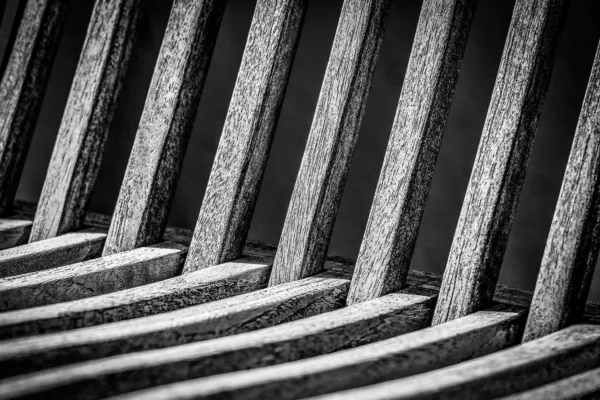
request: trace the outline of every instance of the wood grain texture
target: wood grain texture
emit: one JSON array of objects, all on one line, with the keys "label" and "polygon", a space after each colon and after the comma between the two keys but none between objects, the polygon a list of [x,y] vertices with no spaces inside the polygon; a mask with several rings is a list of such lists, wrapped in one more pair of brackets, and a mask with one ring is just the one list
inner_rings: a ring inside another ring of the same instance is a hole
[{"label": "wood grain texture", "polygon": [[167,242],[157,245],[140,248],[118,254],[37,272],[0,279],[0,311],[5,311],[40,306],[90,297],[148,284],[173,277],[180,273],[185,258],[186,250],[184,246],[174,243]]},{"label": "wood grain texture", "polygon": [[286,217],[275,260],[269,285],[275,285],[311,276],[321,270],[326,254],[358,133],[389,12],[389,0],[345,0],[342,9],[330,56],[304,154]]},{"label": "wood grain texture", "polygon": [[348,298],[349,304],[372,299],[399,289],[405,282],[417,237],[420,223],[434,171],[440,146],[471,24],[475,4],[475,0],[427,0],[423,4],[398,106],[370,214],[356,264],[355,272]]},{"label": "wood grain texture", "polygon": [[570,325],[581,318],[589,290],[600,247],[600,47],[598,47],[577,127],[566,170],[544,253],[523,340],[527,341],[541,337]]},{"label": "wood grain texture", "polygon": [[566,11],[566,2],[562,0],[517,0],[514,11],[477,154],[452,244],[437,305],[433,323],[438,324],[486,307],[492,299],[524,177],[531,148],[549,81],[554,60],[554,53]]},{"label": "wood grain texture", "polygon": [[31,231],[32,221],[30,220],[17,217],[18,218],[0,218],[0,250],[9,248],[27,243]]},{"label": "wood grain texture", "polygon": [[258,0],[228,112],[200,211],[188,257],[184,269],[185,273],[236,259],[241,255],[251,221],[271,144],[297,46],[308,0]]},{"label": "wood grain texture", "polygon": [[157,243],[163,235],[167,219],[199,101],[226,2],[221,0],[175,0],[170,16],[140,122],[118,198],[103,254],[108,255],[146,245]]},{"label": "wood grain texture", "polygon": [[255,330],[329,311],[343,306],[349,285],[349,279],[340,277],[341,273],[325,272],[314,277],[221,300],[143,318],[39,336],[4,341],[0,349],[0,376],[12,376],[45,368],[135,351],[156,349]]},{"label": "wood grain texture", "polygon": [[51,68],[62,32],[68,6],[68,0],[27,0],[14,44],[0,83],[0,154],[0,215],[4,216],[10,213],[33,133],[44,95]]},{"label": "wood grain texture", "polygon": [[1,278],[54,268],[98,257],[102,250],[107,235],[94,228],[90,228],[82,231],[66,234],[58,237],[14,247],[0,251],[0,278]]},{"label": "wood grain texture", "polygon": [[30,242],[47,239],[81,227],[87,206],[100,164],[105,143],[121,86],[121,82],[126,70],[139,12],[141,0],[96,0],[92,13],[86,37],[73,81],[40,197],[31,233]]},{"label": "wood grain texture", "polygon": [[260,399],[265,398],[296,399],[419,373],[452,364],[502,349],[519,342],[520,325],[524,324],[524,314],[520,312],[495,310],[480,312],[446,324],[401,335],[393,338],[347,350],[280,365],[192,380],[134,393],[131,398],[159,399],[164,398],[192,398],[212,399],[216,398],[239,399]]},{"label": "wood grain texture", "polygon": [[48,398],[59,398],[65,396],[90,399],[104,397],[183,380],[283,363],[357,346],[423,328],[430,323],[437,292],[416,287],[367,302],[292,322],[252,332],[158,350],[134,353],[46,370],[0,382],[0,397],[42,396]]},{"label": "wood grain texture", "polygon": [[576,325],[534,341],[502,351],[449,367],[403,379],[391,381],[354,390],[339,392],[334,395],[319,397],[323,400],[358,398],[366,400],[373,399],[471,399],[494,398],[529,389],[597,367],[600,363],[600,327],[589,325]]}]

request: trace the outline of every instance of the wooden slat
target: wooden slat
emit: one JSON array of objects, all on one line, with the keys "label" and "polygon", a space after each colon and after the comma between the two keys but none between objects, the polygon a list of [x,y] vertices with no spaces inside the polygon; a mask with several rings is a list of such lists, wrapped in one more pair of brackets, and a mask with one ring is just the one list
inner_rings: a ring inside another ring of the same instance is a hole
[{"label": "wooden slat", "polygon": [[454,91],[471,24],[475,1],[469,0],[427,0],[423,4],[392,130],[369,218],[357,260],[354,276],[348,298],[348,304],[368,300],[399,289],[405,282],[417,237],[419,227],[429,190],[446,121]]},{"label": "wooden slat", "polygon": [[68,1],[62,0],[28,0],[19,27],[15,43],[13,47],[0,84],[0,155],[0,215],[5,216],[10,212],[42,102],[51,68],[56,52],[66,17]]},{"label": "wooden slat", "polygon": [[31,220],[19,218],[2,218],[0,221],[0,250],[9,248],[27,243],[31,229],[32,224]]},{"label": "wooden slat", "polygon": [[6,340],[0,348],[0,376],[10,376],[69,363],[136,351],[160,348],[214,338],[259,329],[329,311],[343,306],[349,285],[348,274],[325,272],[316,276],[287,284],[196,306],[144,318],[22,339]]},{"label": "wooden slat", "polygon": [[270,367],[225,374],[178,383],[133,393],[131,398],[192,398],[260,399],[264,398],[295,399],[374,383],[431,370],[490,353],[517,343],[521,327],[524,322],[524,312],[496,311],[480,312],[446,324],[405,334],[386,340],[335,353]]},{"label": "wooden slat", "polygon": [[531,148],[552,69],[556,44],[566,12],[565,0],[517,0],[515,7],[481,139],[447,263],[433,323],[441,323],[486,307],[492,299],[524,177]]},{"label": "wooden slat", "polygon": [[560,194],[546,245],[523,340],[527,341],[541,337],[572,324],[581,318],[589,290],[600,246],[600,135],[600,46],[597,51],[577,127]]},{"label": "wooden slat", "polygon": [[269,284],[275,285],[311,276],[322,268],[347,175],[355,142],[365,107],[369,89],[389,11],[389,0],[345,0],[343,6],[325,75],[304,154],[286,217]]},{"label": "wooden slat", "polygon": [[241,255],[250,224],[287,83],[307,5],[307,0],[259,0],[257,4],[229,109],[196,226],[185,267],[184,273],[236,259]]},{"label": "wooden slat", "polygon": [[267,284],[272,261],[254,257],[244,257],[234,262],[222,264],[192,273],[151,284],[107,294],[69,302],[4,313],[0,319],[0,339],[12,338],[93,326],[163,313],[265,288]]},{"label": "wooden slat", "polygon": [[97,229],[91,228],[84,230],[41,241],[10,248],[0,251],[0,278],[49,269],[94,258],[100,255],[106,235]]},{"label": "wooden slat", "polygon": [[103,255],[108,255],[146,245],[157,243],[162,237],[191,131],[224,8],[225,1],[215,0],[175,0],[172,9],[133,147],[118,198]]},{"label": "wooden slat", "polygon": [[105,143],[128,60],[140,8],[140,0],[96,0],[83,47],[46,176],[38,204],[30,239],[31,242],[50,238],[75,229],[81,228],[85,212],[100,164]]},{"label": "wooden slat", "polygon": [[90,399],[104,397],[183,380],[276,364],[331,352],[372,342],[423,328],[430,323],[437,292],[416,287],[407,290],[403,293],[395,293],[372,301],[265,329],[207,341],[146,352],[140,352],[94,361],[70,365],[14,378],[0,383],[0,397],[42,396],[48,398],[73,397]]},{"label": "wooden slat", "polygon": [[167,242],[157,245],[135,249],[130,251],[83,262],[33,273],[0,279],[0,311],[12,310],[46,305],[100,295],[147,284],[171,278],[180,273],[186,255],[186,248],[179,244]]},{"label": "wooden slat", "polygon": [[576,325],[537,340],[493,354],[446,368],[408,378],[396,380],[360,389],[340,392],[319,399],[338,399],[359,398],[364,400],[389,398],[400,399],[471,399],[494,398],[539,386],[596,367],[600,364],[600,327],[588,325]]}]

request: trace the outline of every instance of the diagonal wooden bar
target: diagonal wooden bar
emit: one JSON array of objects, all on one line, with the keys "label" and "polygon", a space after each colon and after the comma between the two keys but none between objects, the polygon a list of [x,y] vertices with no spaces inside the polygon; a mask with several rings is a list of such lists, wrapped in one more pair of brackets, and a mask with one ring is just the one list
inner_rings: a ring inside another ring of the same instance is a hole
[{"label": "diagonal wooden bar", "polygon": [[27,243],[31,229],[32,224],[31,220],[22,218],[17,216],[18,217],[4,218],[0,218],[0,250],[9,248]]}]

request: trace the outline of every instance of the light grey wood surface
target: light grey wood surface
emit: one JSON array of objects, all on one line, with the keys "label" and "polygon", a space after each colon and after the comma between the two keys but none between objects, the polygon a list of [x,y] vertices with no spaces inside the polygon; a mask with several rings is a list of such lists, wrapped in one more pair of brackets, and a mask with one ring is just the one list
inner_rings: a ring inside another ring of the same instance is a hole
[{"label": "light grey wood surface", "polygon": [[64,25],[69,1],[65,0],[21,0],[26,3],[13,46],[0,82],[0,155],[0,215],[5,216],[10,214],[18,185],[44,96],[50,72]]},{"label": "light grey wood surface", "polygon": [[42,271],[0,279],[0,311],[12,310],[63,302],[109,293],[133,287],[144,285],[173,277],[180,273],[186,253],[186,248],[179,244],[167,242],[160,244],[136,249],[126,252]]},{"label": "light grey wood surface", "polygon": [[221,0],[175,0],[171,12],[129,160],[116,205],[103,254],[108,255],[146,245],[157,243],[162,238],[166,225],[167,219],[199,101],[226,2]]},{"label": "light grey wood surface", "polygon": [[447,263],[433,322],[437,324],[465,315],[489,305],[495,288],[523,181],[532,144],[552,70],[556,45],[566,12],[566,2],[562,0],[517,0],[515,6],[480,142]]},{"label": "light grey wood surface", "polygon": [[255,10],[239,72],[210,176],[185,265],[185,273],[236,259],[241,255],[252,217],[282,102],[299,38],[308,0],[258,0]]},{"label": "light grey wood surface", "polygon": [[49,269],[91,259],[99,256],[106,238],[106,234],[95,228],[90,228],[82,231],[70,233],[53,238],[6,249],[0,251],[0,278]]},{"label": "light grey wood surface", "polygon": [[322,269],[335,219],[339,206],[363,113],[366,106],[368,94],[389,12],[389,0],[345,0],[341,10],[341,14],[304,154],[289,206],[274,263],[269,285],[275,285],[311,276]]},{"label": "light grey wood surface", "polygon": [[600,53],[600,47],[598,47],[577,127],[566,170],[542,260],[523,341],[533,340],[563,328],[579,320],[588,295],[592,277],[598,256],[600,241],[600,134]]},{"label": "light grey wood surface", "polygon": [[32,224],[31,220],[18,217],[13,217],[9,218],[0,218],[0,250],[9,248],[27,243],[31,229]]},{"label": "light grey wood surface", "polygon": [[31,233],[30,242],[50,238],[75,229],[81,228],[85,212],[100,164],[104,147],[124,74],[126,70],[139,12],[141,0],[96,0],[93,9],[83,47],[73,81],[40,197]]},{"label": "light grey wood surface", "polygon": [[426,0],[423,4],[398,106],[370,214],[360,249],[348,298],[349,304],[372,299],[399,289],[405,282],[434,170],[470,27],[475,4],[475,0]]}]

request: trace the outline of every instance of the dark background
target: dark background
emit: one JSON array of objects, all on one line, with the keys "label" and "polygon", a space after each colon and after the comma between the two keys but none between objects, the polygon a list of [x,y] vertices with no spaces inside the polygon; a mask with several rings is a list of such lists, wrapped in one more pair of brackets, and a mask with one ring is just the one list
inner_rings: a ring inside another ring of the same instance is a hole
[{"label": "dark background", "polygon": [[[558,50],[554,69],[500,277],[501,282],[531,289],[534,285],[600,33],[600,2],[596,0],[572,0]],[[413,268],[440,272],[444,269],[481,133],[514,4],[513,0],[479,0],[446,129],[412,264]],[[341,7],[341,1],[312,0],[309,7],[252,225],[248,238],[277,244],[309,130]],[[355,258],[362,238],[400,92],[422,1],[394,0],[387,29],[329,252]],[[230,0],[226,9],[170,217],[171,224],[192,229],[195,224],[238,70],[255,3],[250,0]],[[92,211],[111,213],[114,207],[173,0],[147,0],[138,27],[138,34],[110,133],[90,207]],[[18,192],[18,199],[38,200],[93,5],[92,0],[73,0],[62,40]],[[9,0],[0,31],[0,52],[4,49],[17,1]],[[600,274],[596,276],[590,298],[600,300]]]}]

